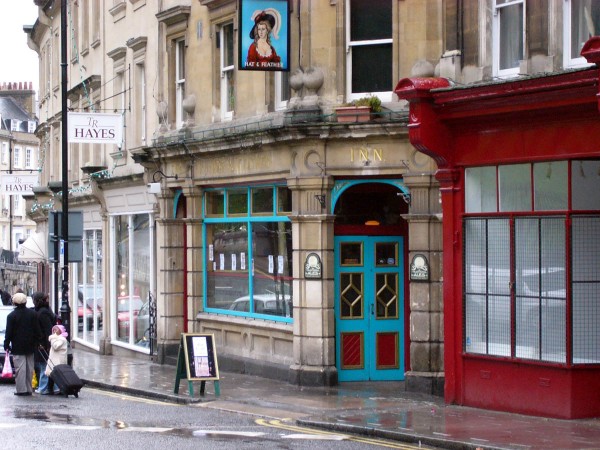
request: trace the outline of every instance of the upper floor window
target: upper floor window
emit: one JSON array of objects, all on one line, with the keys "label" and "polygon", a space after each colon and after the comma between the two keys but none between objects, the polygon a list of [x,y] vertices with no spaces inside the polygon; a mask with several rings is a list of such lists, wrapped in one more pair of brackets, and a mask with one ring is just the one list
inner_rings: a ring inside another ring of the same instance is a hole
[{"label": "upper floor window", "polygon": [[[376,95],[383,101],[391,101],[394,83],[392,63],[393,59],[392,20],[393,1],[389,0],[383,0],[375,2],[367,2],[363,0],[346,0],[346,43],[347,53],[346,82],[346,93],[348,101],[369,94]],[[376,61],[377,70],[373,70],[374,61]]]},{"label": "upper floor window", "polygon": [[2,142],[2,146],[0,158],[0,163],[3,164],[8,164],[9,152],[8,142]]},{"label": "upper floor window", "polygon": [[525,5],[524,0],[495,0],[494,5],[492,34],[493,32],[493,72],[494,76],[504,77],[517,75],[519,74],[520,62],[524,57],[525,40],[525,33],[524,29]]},{"label": "upper floor window", "polygon": [[25,153],[25,168],[31,168],[32,166],[33,153],[33,149],[31,148],[26,148]]},{"label": "upper floor window", "polygon": [[233,117],[235,103],[234,80],[235,82],[234,72],[234,32],[232,23],[228,23],[220,27],[219,32],[220,68],[221,84],[220,86],[221,120],[231,120]]},{"label": "upper floor window", "polygon": [[15,147],[13,150],[13,167],[18,168],[22,167],[21,166],[21,150],[19,147]]},{"label": "upper floor window", "polygon": [[185,53],[185,39],[178,39],[175,44],[175,68],[176,72],[175,81],[176,103],[176,124],[177,128],[182,127],[185,119],[184,115],[185,115],[183,108],[183,101],[185,97],[185,72],[186,68]]},{"label": "upper floor window", "polygon": [[275,109],[278,110],[286,109],[290,96],[289,76],[289,72],[275,72]]},{"label": "upper floor window", "polygon": [[563,64],[565,68],[586,66],[589,65],[585,59],[579,55],[584,43],[591,37],[597,35],[600,30],[600,0],[565,0],[563,8],[564,43],[563,48]]}]

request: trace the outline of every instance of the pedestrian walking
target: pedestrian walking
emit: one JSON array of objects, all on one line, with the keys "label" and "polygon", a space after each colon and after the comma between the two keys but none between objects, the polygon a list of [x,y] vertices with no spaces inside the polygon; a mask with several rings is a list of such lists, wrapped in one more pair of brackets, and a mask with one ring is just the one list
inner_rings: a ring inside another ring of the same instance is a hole
[{"label": "pedestrian walking", "polygon": [[[49,307],[48,294],[42,292],[35,292],[32,296],[36,313],[42,334],[42,336],[47,337],[51,335],[53,326],[56,324],[56,317]],[[35,350],[34,357],[34,367],[35,373],[38,379],[38,387],[37,392],[43,395],[52,394],[48,389],[48,377],[45,372],[46,370],[46,358],[50,351],[50,343],[48,339],[43,339],[41,345]],[[39,347],[42,347],[42,351]]]},{"label": "pedestrian walking", "polygon": [[0,289],[0,298],[2,302],[3,305],[7,306],[12,304],[11,296],[8,291]]},{"label": "pedestrian walking", "polygon": [[26,396],[32,395],[32,380],[34,369],[34,353],[37,346],[42,341],[42,335],[37,316],[34,310],[26,307],[27,297],[24,293],[16,293],[12,299],[13,304],[15,308],[7,317],[6,331],[5,335],[4,346],[5,351],[10,351],[13,357],[15,372],[15,384],[16,390],[15,395]]}]

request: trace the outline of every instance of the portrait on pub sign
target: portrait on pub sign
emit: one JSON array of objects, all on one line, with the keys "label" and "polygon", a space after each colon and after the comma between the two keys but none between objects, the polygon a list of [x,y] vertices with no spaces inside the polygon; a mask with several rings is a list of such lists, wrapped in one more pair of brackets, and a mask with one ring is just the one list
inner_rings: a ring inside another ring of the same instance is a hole
[{"label": "portrait on pub sign", "polygon": [[239,17],[240,24],[239,29],[239,69],[243,70],[266,71],[289,71],[289,0],[240,0]]}]

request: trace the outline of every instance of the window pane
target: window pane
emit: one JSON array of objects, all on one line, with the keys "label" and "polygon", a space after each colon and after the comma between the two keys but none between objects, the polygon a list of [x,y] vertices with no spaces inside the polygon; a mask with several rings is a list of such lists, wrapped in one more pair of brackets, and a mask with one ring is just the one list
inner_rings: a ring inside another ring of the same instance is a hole
[{"label": "window pane", "polygon": [[207,252],[206,256],[207,266],[207,281],[208,285],[207,298],[207,307],[239,310],[244,307],[237,302],[234,306],[234,301],[249,294],[248,263],[248,239],[246,223],[207,224]]},{"label": "window pane", "polygon": [[551,162],[537,163],[533,165],[534,173],[534,208],[536,211],[545,210],[564,210],[568,208],[568,164],[565,160],[564,161]]},{"label": "window pane", "polygon": [[600,33],[600,1],[596,0],[571,0],[571,58],[576,58],[580,56],[580,52],[585,42],[591,37]]},{"label": "window pane", "polygon": [[232,190],[228,191],[227,197],[228,201],[228,205],[227,209],[229,214],[247,214],[248,210],[248,194],[246,189],[242,190]]},{"label": "window pane", "polygon": [[234,65],[233,39],[233,24],[229,24],[225,26],[224,25],[223,30],[225,43],[224,54],[224,66],[230,66]]},{"label": "window pane", "polygon": [[576,160],[572,162],[571,170],[572,188],[572,209],[577,210],[600,210],[600,195],[589,195],[593,192],[595,193],[600,192],[600,161],[596,160]]},{"label": "window pane", "polygon": [[350,0],[350,17],[351,39],[353,41],[383,39],[392,38],[392,0],[380,0],[376,1],[364,0]]},{"label": "window pane", "polygon": [[292,317],[292,255],[291,222],[275,222],[263,223],[252,223],[253,257],[253,293],[252,298],[253,312],[258,313],[286,317]]},{"label": "window pane", "polygon": [[515,223],[515,308],[516,357],[566,363],[566,262],[565,217],[552,217],[544,218],[532,217],[530,218],[516,218]]},{"label": "window pane", "polygon": [[213,215],[224,216],[224,191],[210,191],[205,194],[206,210],[206,215]]},{"label": "window pane", "polygon": [[[130,261],[129,242],[129,216],[122,215],[115,217],[115,224],[116,260],[116,287],[117,309],[118,307],[118,298],[124,298],[128,294],[130,269],[129,268]],[[129,330],[129,323],[119,321],[119,327],[117,330],[117,338],[119,341],[128,342]]]},{"label": "window pane", "polygon": [[[381,45],[371,45],[356,47],[352,47],[352,92],[356,93],[365,92],[381,92],[392,91],[394,87],[392,77],[393,73],[392,66],[392,44],[383,44]],[[377,70],[373,70],[373,61],[377,61]]]},{"label": "window pane", "polygon": [[500,70],[513,68],[519,66],[520,62],[523,58],[523,4],[516,4],[498,9],[500,28]]},{"label": "window pane", "polygon": [[572,300],[573,308],[573,363],[600,363],[600,277],[597,270],[600,265],[600,217],[576,216],[572,220],[572,256],[573,296]]},{"label": "window pane", "polygon": [[277,203],[278,207],[277,212],[280,213],[288,213],[292,211],[292,193],[290,189],[286,187],[277,187]]},{"label": "window pane", "polygon": [[258,214],[263,213],[273,214],[273,198],[274,190],[271,188],[257,188],[252,190],[252,214]]},{"label": "window pane", "polygon": [[503,356],[510,356],[511,327],[510,316],[510,223],[508,219],[485,219],[465,219],[464,228],[465,256],[464,280],[465,298],[465,351]]},{"label": "window pane", "polygon": [[496,204],[497,200],[496,185],[496,167],[479,167],[466,169],[465,174],[466,213],[489,212],[496,212],[497,208]]},{"label": "window pane", "polygon": [[500,211],[531,211],[531,176],[529,164],[521,164],[517,165],[504,165],[498,167],[500,202]]},{"label": "window pane", "polygon": [[134,344],[145,346],[147,342],[143,338],[149,323],[139,316],[139,312],[144,302],[148,299],[150,290],[150,250],[152,246],[150,232],[150,218],[148,214],[137,214],[133,216],[133,227],[132,231],[133,247],[132,261],[131,265],[133,269],[133,290],[127,299],[129,308],[126,314],[130,318],[138,318],[130,321],[130,325],[134,327],[132,336]]}]

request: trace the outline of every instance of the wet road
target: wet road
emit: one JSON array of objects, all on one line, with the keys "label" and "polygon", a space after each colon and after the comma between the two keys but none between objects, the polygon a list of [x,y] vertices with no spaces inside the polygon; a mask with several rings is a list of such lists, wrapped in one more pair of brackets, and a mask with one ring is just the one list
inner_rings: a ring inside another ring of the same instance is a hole
[{"label": "wet road", "polygon": [[207,408],[205,404],[180,405],[87,388],[80,395],[79,399],[54,396],[43,396],[35,394],[31,397],[17,397],[13,395],[14,385],[2,384],[0,388],[0,426],[4,445],[21,449],[120,449],[138,448],[151,449],[313,449],[345,449],[390,448],[415,449],[419,446],[309,429],[295,425],[293,421],[270,419]]}]

